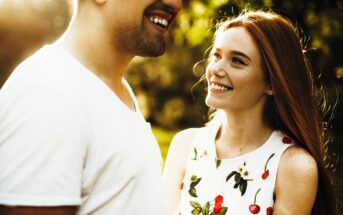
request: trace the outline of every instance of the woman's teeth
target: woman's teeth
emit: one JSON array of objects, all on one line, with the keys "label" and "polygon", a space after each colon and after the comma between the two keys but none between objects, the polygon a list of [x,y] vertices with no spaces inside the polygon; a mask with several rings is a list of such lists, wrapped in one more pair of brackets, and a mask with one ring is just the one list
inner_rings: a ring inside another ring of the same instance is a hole
[{"label": "woman's teeth", "polygon": [[223,91],[228,91],[229,89],[230,88],[219,85],[215,84],[211,84],[211,89],[213,89]]}]

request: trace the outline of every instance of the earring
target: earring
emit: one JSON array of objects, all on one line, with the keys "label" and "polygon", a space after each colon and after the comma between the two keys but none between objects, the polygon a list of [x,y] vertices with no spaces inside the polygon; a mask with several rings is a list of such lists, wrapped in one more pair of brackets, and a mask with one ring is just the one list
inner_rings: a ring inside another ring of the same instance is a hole
[{"label": "earring", "polygon": [[273,90],[269,89],[271,90],[267,90],[266,93],[267,95],[272,96],[273,94]]}]

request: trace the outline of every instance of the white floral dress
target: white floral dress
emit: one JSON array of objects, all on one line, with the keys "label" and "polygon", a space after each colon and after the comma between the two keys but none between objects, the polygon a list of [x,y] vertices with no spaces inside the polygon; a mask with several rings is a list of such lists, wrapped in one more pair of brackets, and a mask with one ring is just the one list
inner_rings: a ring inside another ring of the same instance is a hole
[{"label": "white floral dress", "polygon": [[250,152],[234,158],[218,160],[216,155],[215,142],[215,137],[219,129],[220,125],[210,125],[210,126],[199,129],[194,139],[190,156],[184,180],[180,186],[182,191],[180,213],[182,215],[249,215],[253,214],[268,215],[272,214],[274,202],[273,195],[277,171],[280,159],[284,151],[290,146],[294,144],[291,139],[279,131],[274,131],[265,143],[258,148]]}]

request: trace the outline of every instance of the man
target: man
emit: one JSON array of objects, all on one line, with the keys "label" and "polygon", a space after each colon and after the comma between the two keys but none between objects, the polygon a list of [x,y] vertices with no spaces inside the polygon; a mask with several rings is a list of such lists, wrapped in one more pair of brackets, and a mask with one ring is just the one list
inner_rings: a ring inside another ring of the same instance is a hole
[{"label": "man", "polygon": [[162,188],[161,175],[161,155],[149,124],[145,121],[139,110],[134,96],[123,76],[127,66],[134,56],[160,56],[164,51],[166,34],[177,13],[181,7],[181,0],[79,0],[78,11],[65,35],[54,45],[46,46],[17,67],[0,91],[0,205],[0,214],[23,215],[37,214],[42,215],[62,215],[77,214],[108,215],[113,214],[132,215],[136,214],[151,215],[162,215],[167,213]]}]

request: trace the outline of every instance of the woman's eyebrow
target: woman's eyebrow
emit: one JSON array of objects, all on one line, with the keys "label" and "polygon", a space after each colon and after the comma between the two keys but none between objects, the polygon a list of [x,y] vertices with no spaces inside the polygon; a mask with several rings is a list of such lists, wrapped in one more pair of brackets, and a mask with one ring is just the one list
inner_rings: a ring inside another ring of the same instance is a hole
[{"label": "woman's eyebrow", "polygon": [[249,60],[250,62],[251,60],[251,58],[246,54],[240,51],[234,50],[230,51],[230,53],[234,55],[238,55],[243,57]]}]

